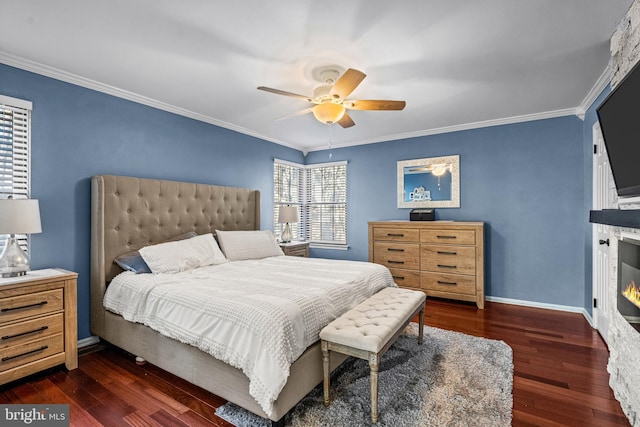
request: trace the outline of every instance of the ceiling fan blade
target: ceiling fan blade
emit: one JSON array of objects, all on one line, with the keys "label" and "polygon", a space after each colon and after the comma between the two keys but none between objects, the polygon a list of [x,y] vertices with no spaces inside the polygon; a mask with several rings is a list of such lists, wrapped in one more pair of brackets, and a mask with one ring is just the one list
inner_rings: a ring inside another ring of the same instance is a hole
[{"label": "ceiling fan blade", "polygon": [[355,123],[349,115],[345,112],[343,116],[337,123],[344,128],[348,128],[353,126],[356,124]]},{"label": "ceiling fan blade", "polygon": [[380,100],[350,100],[342,102],[346,109],[361,110],[403,110],[406,104],[406,101]]},{"label": "ceiling fan blade", "polygon": [[313,111],[313,107],[310,107],[303,110],[298,111],[289,115],[276,119],[277,121],[282,120],[302,115],[309,113]]},{"label": "ceiling fan blade", "polygon": [[273,93],[275,94],[287,96],[307,101],[308,102],[313,102],[313,98],[311,98],[307,96],[297,94],[277,89],[267,87],[263,86],[260,86],[256,89]]},{"label": "ceiling fan blade", "polygon": [[367,75],[361,72],[361,71],[349,68],[335,83],[330,93],[335,98],[339,98],[343,99],[353,92],[356,88]]}]

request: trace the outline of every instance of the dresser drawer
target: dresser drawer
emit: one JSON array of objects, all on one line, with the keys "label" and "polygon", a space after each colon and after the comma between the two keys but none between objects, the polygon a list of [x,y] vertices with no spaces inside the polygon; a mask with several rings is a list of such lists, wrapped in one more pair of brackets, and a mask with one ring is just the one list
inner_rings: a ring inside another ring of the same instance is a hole
[{"label": "dresser drawer", "polygon": [[476,282],[474,276],[465,276],[453,274],[437,273],[427,273],[423,272],[421,275],[421,288],[428,291],[430,290],[450,293],[470,295],[476,295]]},{"label": "dresser drawer", "polygon": [[409,288],[420,289],[420,272],[416,270],[407,270],[391,268],[390,271],[395,283],[401,287],[405,287]]},{"label": "dresser drawer", "polygon": [[49,336],[63,333],[64,329],[64,318],[62,313],[46,316],[0,327],[0,349],[3,353],[9,347],[23,344],[27,342]]},{"label": "dresser drawer", "polygon": [[0,325],[16,320],[45,314],[63,310],[63,289],[54,289],[54,290],[38,292],[6,298],[0,300]]},{"label": "dresser drawer", "polygon": [[420,230],[420,241],[423,243],[449,244],[468,245],[475,245],[475,231],[471,230],[452,230],[443,229],[439,230]]},{"label": "dresser drawer", "polygon": [[0,360],[0,372],[4,371],[56,354],[64,352],[64,339],[62,334],[58,334],[19,345],[9,347],[3,350]]},{"label": "dresser drawer", "polygon": [[403,242],[418,243],[420,240],[420,230],[414,229],[390,228],[374,228],[373,233],[374,241],[394,241]]},{"label": "dresser drawer", "polygon": [[471,275],[475,275],[476,269],[475,247],[471,246],[435,245],[421,245],[421,269],[427,271]]},{"label": "dresser drawer", "polygon": [[376,242],[374,245],[374,262],[387,266],[389,268],[407,269],[418,270],[420,267],[420,244],[401,243],[381,242]]}]

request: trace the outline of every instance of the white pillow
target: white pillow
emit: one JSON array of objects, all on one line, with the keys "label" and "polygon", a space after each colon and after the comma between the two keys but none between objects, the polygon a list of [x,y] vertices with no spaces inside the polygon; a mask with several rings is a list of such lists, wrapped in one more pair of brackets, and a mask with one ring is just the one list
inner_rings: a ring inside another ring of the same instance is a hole
[{"label": "white pillow", "polygon": [[237,260],[258,259],[275,256],[283,256],[284,254],[278,244],[273,234],[270,230],[254,231],[224,231],[216,230],[216,234],[222,250],[228,260],[232,261]]},{"label": "white pillow", "polygon": [[208,265],[221,264],[227,261],[217,244],[212,233],[201,235],[185,240],[163,243],[144,247],[139,250],[140,254],[149,267],[152,273],[174,273]]}]

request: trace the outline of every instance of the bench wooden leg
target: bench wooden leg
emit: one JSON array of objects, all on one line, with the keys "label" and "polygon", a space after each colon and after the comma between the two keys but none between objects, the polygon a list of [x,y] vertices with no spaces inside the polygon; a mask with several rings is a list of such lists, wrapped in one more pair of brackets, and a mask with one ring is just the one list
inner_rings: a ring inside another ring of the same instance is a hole
[{"label": "bench wooden leg", "polygon": [[370,383],[371,405],[371,417],[372,423],[377,423],[378,419],[378,373],[379,359],[378,354],[374,353],[370,353],[369,357],[370,373]]},{"label": "bench wooden leg", "polygon": [[419,313],[419,328],[418,343],[421,344],[423,343],[424,327],[424,306],[421,311]]},{"label": "bench wooden leg", "polygon": [[330,403],[330,397],[329,393],[330,385],[330,359],[328,347],[328,343],[323,340],[321,343],[323,362],[323,382],[324,400],[324,404],[327,408]]}]

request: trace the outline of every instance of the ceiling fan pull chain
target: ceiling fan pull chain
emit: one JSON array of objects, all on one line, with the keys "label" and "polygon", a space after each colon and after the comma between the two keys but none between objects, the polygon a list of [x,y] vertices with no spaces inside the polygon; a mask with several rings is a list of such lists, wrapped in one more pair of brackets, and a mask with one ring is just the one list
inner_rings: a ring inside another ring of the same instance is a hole
[{"label": "ceiling fan pull chain", "polygon": [[328,124],[329,128],[329,158],[331,161],[332,157],[332,137],[331,124]]}]

